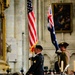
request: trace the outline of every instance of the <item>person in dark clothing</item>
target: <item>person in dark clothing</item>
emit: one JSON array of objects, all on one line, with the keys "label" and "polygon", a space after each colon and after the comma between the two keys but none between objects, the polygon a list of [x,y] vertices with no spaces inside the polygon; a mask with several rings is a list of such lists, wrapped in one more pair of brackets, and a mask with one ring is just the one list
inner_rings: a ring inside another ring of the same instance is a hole
[{"label": "person in dark clothing", "polygon": [[54,69],[55,69],[57,74],[60,74],[60,71],[58,61],[56,61],[54,65]]},{"label": "person in dark clothing", "polygon": [[44,67],[43,69],[44,65],[43,67],[44,59],[44,57],[41,52],[42,52],[43,48],[41,45],[36,45],[35,49],[34,50],[34,51],[36,55],[36,56],[32,58],[33,63],[27,72],[26,75],[31,75],[29,74],[36,75],[44,75]]},{"label": "person in dark clothing", "polygon": [[20,73],[16,72],[11,75],[20,75]]}]

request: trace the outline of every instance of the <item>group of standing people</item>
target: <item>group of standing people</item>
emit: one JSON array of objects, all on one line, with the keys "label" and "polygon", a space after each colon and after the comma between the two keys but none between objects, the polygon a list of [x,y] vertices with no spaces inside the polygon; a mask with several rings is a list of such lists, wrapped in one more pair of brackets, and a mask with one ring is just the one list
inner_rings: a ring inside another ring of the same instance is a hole
[{"label": "group of standing people", "polygon": [[[33,63],[27,72],[26,75],[44,75],[44,56],[42,54],[43,47],[40,45],[36,45],[34,51],[34,52],[36,55],[36,56],[31,58],[31,59],[33,62]],[[65,42],[63,42],[59,44],[59,47],[61,51],[62,52],[57,54],[59,54],[59,58],[57,64],[55,65],[55,69],[57,73],[60,72],[61,72],[61,61],[65,62],[63,63],[64,67],[63,65],[64,69],[63,67],[64,70],[69,63],[70,57],[70,53],[69,53],[67,49],[66,51],[66,49],[69,44]],[[69,72],[69,68],[67,68],[67,74],[69,74],[70,70]],[[57,65],[58,63],[58,67]]]}]

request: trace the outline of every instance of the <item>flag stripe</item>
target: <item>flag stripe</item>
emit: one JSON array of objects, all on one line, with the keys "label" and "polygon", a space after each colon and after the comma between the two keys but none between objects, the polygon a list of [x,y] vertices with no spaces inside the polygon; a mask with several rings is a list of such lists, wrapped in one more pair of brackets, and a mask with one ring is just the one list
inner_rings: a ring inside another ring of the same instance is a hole
[{"label": "flag stripe", "polygon": [[[34,30],[35,35],[36,34],[35,25],[34,27],[35,21],[34,22],[35,18],[33,18],[34,14],[33,17],[31,13],[29,16],[28,14],[29,24],[30,27],[33,32]],[[33,30],[32,29],[33,27]]]},{"label": "flag stripe", "polygon": [[29,35],[29,46],[31,51],[34,51],[31,49],[33,49],[37,42],[37,35],[35,22],[35,17],[32,6],[32,0],[27,0],[27,4],[28,16],[28,23]]}]

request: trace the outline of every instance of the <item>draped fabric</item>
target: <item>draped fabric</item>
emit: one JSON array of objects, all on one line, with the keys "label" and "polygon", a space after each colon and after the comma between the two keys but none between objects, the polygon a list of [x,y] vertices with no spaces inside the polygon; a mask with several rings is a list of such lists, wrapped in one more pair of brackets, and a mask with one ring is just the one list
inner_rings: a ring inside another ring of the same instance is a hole
[{"label": "draped fabric", "polygon": [[27,0],[27,5],[28,17],[28,23],[29,35],[29,46],[31,51],[33,52],[34,50],[34,46],[36,45],[37,41],[37,35],[35,22],[35,16],[33,10],[32,4],[32,0]]}]

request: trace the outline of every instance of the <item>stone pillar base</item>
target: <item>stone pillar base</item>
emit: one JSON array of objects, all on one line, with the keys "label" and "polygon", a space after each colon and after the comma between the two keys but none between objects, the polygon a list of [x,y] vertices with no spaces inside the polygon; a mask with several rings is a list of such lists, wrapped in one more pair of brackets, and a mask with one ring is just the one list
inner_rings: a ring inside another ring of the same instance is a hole
[{"label": "stone pillar base", "polygon": [[6,71],[9,67],[9,65],[4,61],[0,60],[0,73],[7,73],[7,71]]}]

